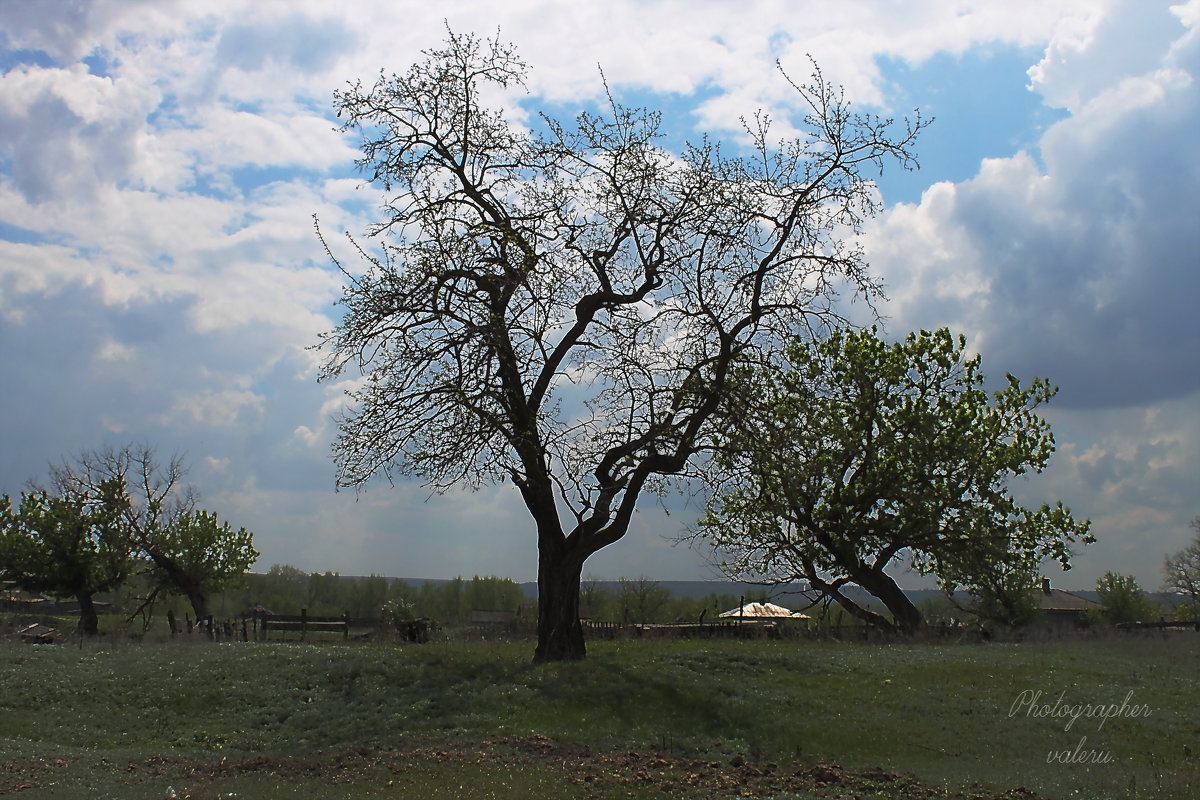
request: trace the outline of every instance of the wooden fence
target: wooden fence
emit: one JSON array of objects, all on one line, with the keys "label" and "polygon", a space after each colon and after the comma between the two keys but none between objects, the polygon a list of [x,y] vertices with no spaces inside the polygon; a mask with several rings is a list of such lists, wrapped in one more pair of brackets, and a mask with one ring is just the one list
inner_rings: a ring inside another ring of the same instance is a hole
[{"label": "wooden fence", "polygon": [[1120,630],[1126,631],[1149,630],[1191,630],[1200,631],[1200,621],[1188,621],[1160,620],[1149,622],[1136,622],[1118,623],[1115,627]]},{"label": "wooden fence", "polygon": [[[348,640],[352,621],[347,613],[334,617],[310,616],[305,608],[299,615],[272,615],[256,613],[248,616],[253,624],[254,640],[269,640],[270,631],[282,633],[291,631],[298,632],[301,640],[305,639],[309,632],[328,632],[341,633],[343,640]],[[243,616],[243,628],[247,628],[247,617]]]},{"label": "wooden fence", "polygon": [[184,634],[191,635],[197,633],[212,639],[234,640],[240,637],[243,641],[247,640],[247,632],[245,618],[241,622],[240,631],[237,620],[217,620],[211,615],[206,618],[193,621],[189,615],[185,615],[182,624],[176,617],[173,611],[169,610],[166,615],[172,637]]},{"label": "wooden fence", "polygon": [[764,622],[756,620],[732,621],[723,620],[719,622],[636,623],[604,622],[587,620],[583,622],[584,631],[593,637],[606,639],[621,638],[773,638],[795,635],[792,626],[775,622]]}]

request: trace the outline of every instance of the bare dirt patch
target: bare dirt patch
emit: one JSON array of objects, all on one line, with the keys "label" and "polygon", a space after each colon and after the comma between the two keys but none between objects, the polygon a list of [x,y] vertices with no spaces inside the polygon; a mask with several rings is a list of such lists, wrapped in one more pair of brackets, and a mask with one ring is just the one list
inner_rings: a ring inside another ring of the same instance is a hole
[{"label": "bare dirt patch", "polygon": [[452,740],[433,746],[394,746],[358,747],[298,756],[259,755],[217,759],[159,756],[127,761],[104,759],[83,766],[64,759],[23,759],[0,762],[0,796],[34,792],[59,779],[72,766],[123,774],[130,784],[171,783],[179,800],[206,800],[212,796],[206,787],[212,781],[256,773],[292,780],[309,780],[321,785],[357,783],[367,774],[399,776],[421,765],[480,765],[516,771],[531,766],[561,771],[563,783],[576,785],[580,798],[613,789],[639,794],[645,791],[684,798],[772,797],[788,793],[819,798],[876,798],[880,800],[1042,800],[1039,795],[1020,786],[1000,793],[982,787],[959,792],[922,783],[913,775],[881,768],[853,770],[834,764],[786,765],[742,759],[710,760],[664,753],[601,749],[564,743],[540,735],[471,742]]}]

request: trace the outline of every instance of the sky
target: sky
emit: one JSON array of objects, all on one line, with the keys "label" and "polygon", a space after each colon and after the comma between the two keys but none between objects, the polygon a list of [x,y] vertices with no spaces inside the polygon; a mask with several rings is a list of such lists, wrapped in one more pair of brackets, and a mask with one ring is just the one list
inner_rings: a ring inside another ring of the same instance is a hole
[{"label": "sky", "polygon": [[[774,63],[803,78],[811,56],[858,109],[893,117],[919,112],[936,120],[917,145],[921,170],[878,177],[884,209],[862,233],[862,245],[889,298],[880,308],[890,335],[947,325],[967,336],[989,375],[1047,376],[1062,389],[1046,411],[1059,445],[1049,470],[1013,485],[1027,504],[1061,500],[1092,523],[1098,542],[1077,552],[1072,572],[1046,571],[1061,588],[1088,589],[1106,569],[1134,575],[1147,589],[1159,588],[1163,557],[1187,545],[1200,507],[1200,184],[1200,1],[1120,0],[843,0],[835,4],[797,0],[552,2],[535,0],[419,2],[170,0],[65,0],[53,3],[0,2],[0,492],[13,494],[59,459],[85,449],[138,442],[186,457],[203,506],[254,532],[262,570],[281,562],[311,571],[437,578],[478,574],[534,579],[537,541],[529,518],[511,485],[433,496],[417,483],[373,483],[362,492],[336,491],[330,450],[347,383],[317,383],[317,336],[338,324],[341,281],[313,234],[314,213],[326,230],[360,233],[380,218],[379,196],[355,171],[356,139],[336,130],[331,94],[348,82],[405,70],[450,29],[511,40],[531,68],[527,94],[502,99],[515,115],[545,109],[566,117],[597,104],[606,81],[621,101],[661,108],[674,145],[706,133],[737,145],[741,118],[765,108],[785,131],[800,109]],[[697,509],[669,499],[669,515],[651,499],[644,503],[627,538],[591,558],[586,575],[684,580],[717,578],[704,553],[674,542]]]}]

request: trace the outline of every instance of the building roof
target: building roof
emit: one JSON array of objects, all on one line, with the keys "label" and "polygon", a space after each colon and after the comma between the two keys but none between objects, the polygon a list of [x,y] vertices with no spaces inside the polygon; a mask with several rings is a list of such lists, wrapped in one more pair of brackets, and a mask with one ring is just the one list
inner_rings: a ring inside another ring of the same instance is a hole
[{"label": "building roof", "polygon": [[1044,611],[1071,611],[1076,612],[1094,608],[1100,608],[1101,604],[1081,596],[1061,590],[1046,587],[1040,594],[1040,608]]},{"label": "building roof", "polygon": [[764,619],[809,619],[808,615],[785,608],[776,604],[752,602],[731,610],[721,613],[718,617],[725,618]]}]

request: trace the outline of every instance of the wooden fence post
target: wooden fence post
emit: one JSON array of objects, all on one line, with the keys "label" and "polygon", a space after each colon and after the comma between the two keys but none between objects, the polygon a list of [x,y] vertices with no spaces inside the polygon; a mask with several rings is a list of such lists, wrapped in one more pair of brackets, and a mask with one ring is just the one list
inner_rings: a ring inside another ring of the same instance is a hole
[{"label": "wooden fence post", "polygon": [[348,611],[344,611],[342,617],[344,625],[343,633],[344,635],[344,640],[348,641],[349,630],[350,622]]},{"label": "wooden fence post", "polygon": [[306,635],[307,623],[307,609],[301,608],[301,642],[305,639]]}]

